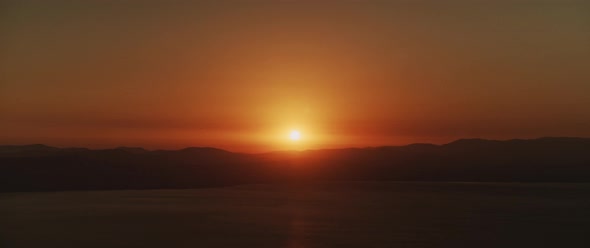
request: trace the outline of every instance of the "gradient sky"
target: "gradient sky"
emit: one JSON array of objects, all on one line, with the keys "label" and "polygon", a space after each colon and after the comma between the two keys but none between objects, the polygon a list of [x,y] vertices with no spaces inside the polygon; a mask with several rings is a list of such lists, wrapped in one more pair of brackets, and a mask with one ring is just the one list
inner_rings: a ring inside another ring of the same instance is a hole
[{"label": "gradient sky", "polygon": [[[590,136],[590,1],[503,1],[467,0],[463,1],[417,0],[391,1],[154,1],[139,0],[53,1],[1,0],[0,5],[0,144],[44,143],[49,145],[94,147],[138,146],[169,149],[190,146],[214,146],[236,151],[252,152],[298,148],[358,147],[422,142],[443,143],[459,138],[474,137],[503,139],[548,136]],[[303,137],[299,143],[290,143],[287,138],[290,129],[299,129]]]}]

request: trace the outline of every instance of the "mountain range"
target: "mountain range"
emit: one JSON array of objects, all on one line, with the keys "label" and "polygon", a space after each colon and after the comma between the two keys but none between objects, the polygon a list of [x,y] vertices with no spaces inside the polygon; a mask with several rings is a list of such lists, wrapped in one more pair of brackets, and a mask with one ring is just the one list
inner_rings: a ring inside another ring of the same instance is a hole
[{"label": "mountain range", "polygon": [[444,145],[424,144],[412,144],[404,146],[387,146],[377,147],[274,152],[255,154],[236,153],[209,147],[192,147],[179,150],[148,150],[136,147],[121,147],[112,149],[94,150],[83,148],[59,148],[39,144],[18,146],[12,145],[0,146],[0,192],[31,191],[92,190],[176,188],[190,188],[235,185],[249,183],[298,183],[321,180],[402,181],[535,182],[590,182],[590,138],[563,138],[551,137],[525,140],[520,139],[508,140],[461,139]]}]

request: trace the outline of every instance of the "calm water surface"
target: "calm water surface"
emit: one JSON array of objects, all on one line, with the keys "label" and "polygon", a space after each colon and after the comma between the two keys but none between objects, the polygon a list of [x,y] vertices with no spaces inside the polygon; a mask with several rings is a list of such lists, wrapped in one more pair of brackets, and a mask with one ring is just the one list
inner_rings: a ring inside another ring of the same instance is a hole
[{"label": "calm water surface", "polygon": [[0,248],[38,247],[251,247],[568,247],[590,247],[590,184],[444,183],[400,183],[343,182],[297,185],[254,185],[209,189],[27,193],[0,194]]}]

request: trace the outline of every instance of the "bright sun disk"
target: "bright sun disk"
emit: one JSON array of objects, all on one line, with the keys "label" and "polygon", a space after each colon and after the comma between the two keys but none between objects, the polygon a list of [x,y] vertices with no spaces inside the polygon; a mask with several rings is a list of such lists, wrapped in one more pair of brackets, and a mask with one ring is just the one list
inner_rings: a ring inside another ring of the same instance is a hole
[{"label": "bright sun disk", "polygon": [[296,130],[292,130],[290,133],[289,138],[294,141],[300,140],[301,136],[300,132]]}]

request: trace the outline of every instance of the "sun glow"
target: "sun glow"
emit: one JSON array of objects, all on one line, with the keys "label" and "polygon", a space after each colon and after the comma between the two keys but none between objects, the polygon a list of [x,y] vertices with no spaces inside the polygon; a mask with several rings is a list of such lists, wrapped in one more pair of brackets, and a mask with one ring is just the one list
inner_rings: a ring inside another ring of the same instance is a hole
[{"label": "sun glow", "polygon": [[297,141],[301,139],[301,135],[299,131],[297,130],[292,130],[289,135],[289,139],[293,141]]}]

